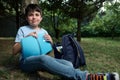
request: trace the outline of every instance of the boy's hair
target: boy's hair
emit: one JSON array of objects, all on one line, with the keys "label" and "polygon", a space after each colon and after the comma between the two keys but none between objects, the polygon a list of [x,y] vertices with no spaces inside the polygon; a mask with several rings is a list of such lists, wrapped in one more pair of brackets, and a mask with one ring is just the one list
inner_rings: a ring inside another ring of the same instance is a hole
[{"label": "boy's hair", "polygon": [[37,5],[39,4],[30,4],[26,7],[25,12],[25,16],[27,16],[29,12],[35,11],[40,12],[41,16],[42,14],[42,10],[40,6]]}]

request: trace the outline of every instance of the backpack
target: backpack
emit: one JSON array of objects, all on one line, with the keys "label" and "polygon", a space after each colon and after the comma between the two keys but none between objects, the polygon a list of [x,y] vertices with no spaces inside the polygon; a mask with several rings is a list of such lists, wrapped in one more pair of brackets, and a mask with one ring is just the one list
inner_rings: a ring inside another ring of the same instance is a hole
[{"label": "backpack", "polygon": [[66,34],[68,35],[63,35],[62,37],[62,41],[63,42],[54,44],[53,48],[54,50],[54,54],[55,58],[68,60],[68,61],[72,62],[72,63],[74,67],[74,68],[78,68],[78,67],[86,65],[86,63],[84,53],[79,43],[74,39],[74,35],[72,34]]}]

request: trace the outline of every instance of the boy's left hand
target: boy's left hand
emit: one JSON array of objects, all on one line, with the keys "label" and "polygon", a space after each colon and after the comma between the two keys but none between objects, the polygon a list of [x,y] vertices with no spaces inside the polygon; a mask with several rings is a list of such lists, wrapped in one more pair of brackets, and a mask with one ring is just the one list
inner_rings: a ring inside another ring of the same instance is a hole
[{"label": "boy's left hand", "polygon": [[51,42],[49,43],[53,44],[53,41],[50,35],[49,34],[45,34],[44,36],[45,40]]}]

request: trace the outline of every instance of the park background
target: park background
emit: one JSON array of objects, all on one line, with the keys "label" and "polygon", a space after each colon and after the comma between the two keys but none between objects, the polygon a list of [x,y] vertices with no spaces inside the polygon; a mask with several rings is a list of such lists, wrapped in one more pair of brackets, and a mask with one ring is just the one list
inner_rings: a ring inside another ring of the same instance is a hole
[{"label": "park background", "polygon": [[[17,56],[12,59],[11,58],[12,51],[12,47],[14,43],[14,39],[18,30],[20,26],[25,25],[26,22],[23,13],[24,15],[24,8],[30,3],[36,3],[42,7],[43,13],[43,20],[39,27],[41,27],[45,28],[53,38],[54,41],[56,42],[61,40],[61,38],[64,34],[73,33],[75,34],[75,38],[79,41],[83,50],[84,51],[87,64],[87,67],[80,67],[80,69],[84,70],[88,70],[88,71],[93,73],[102,72],[118,72],[120,75],[120,68],[119,70],[120,62],[120,11],[120,1],[118,0],[1,0],[0,3],[0,9],[1,7],[0,14],[0,79],[5,80],[17,80],[15,79],[22,80],[30,80],[31,76],[30,74],[26,74],[20,71],[17,64],[18,56]],[[54,77],[50,77],[47,79],[59,79],[55,76]]]}]

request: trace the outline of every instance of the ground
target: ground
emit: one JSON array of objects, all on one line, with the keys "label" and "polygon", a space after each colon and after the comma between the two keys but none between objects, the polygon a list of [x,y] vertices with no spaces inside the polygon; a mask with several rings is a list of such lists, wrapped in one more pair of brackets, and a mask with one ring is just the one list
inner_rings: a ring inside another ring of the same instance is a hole
[{"label": "ground", "polygon": [[27,80],[50,80],[55,79],[59,80],[59,77],[46,72],[40,72],[40,71],[37,73],[26,73],[22,72],[19,68],[18,59],[19,61],[19,55],[15,56],[12,56],[12,47],[14,43],[14,39],[12,38],[10,38],[6,39],[8,38],[3,39],[5,38],[0,38],[0,80],[17,80],[15,79],[20,80],[24,80],[22,79]]},{"label": "ground", "polygon": [[[99,73],[118,72],[120,74],[120,42],[120,38],[117,38],[113,40],[110,38],[101,38],[97,37],[99,38],[82,38],[81,45],[85,54],[86,61],[87,65],[86,67],[80,67],[81,70],[86,70],[90,72],[91,73]],[[12,47],[14,43],[14,39],[12,38],[0,38],[0,80],[66,80],[61,78],[56,75],[53,75],[46,72],[43,72],[39,73],[40,75],[34,73],[32,74],[28,74],[21,71],[18,66],[18,57],[19,55],[13,57],[12,55],[11,57],[12,51]]]}]

